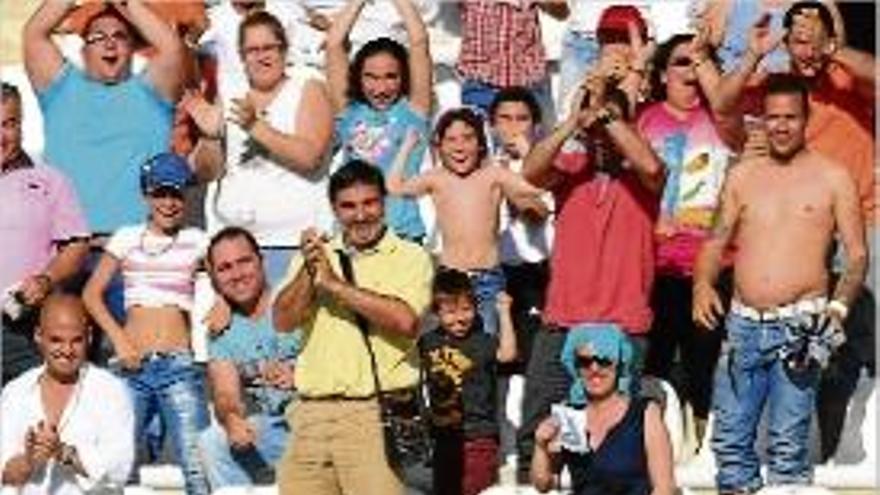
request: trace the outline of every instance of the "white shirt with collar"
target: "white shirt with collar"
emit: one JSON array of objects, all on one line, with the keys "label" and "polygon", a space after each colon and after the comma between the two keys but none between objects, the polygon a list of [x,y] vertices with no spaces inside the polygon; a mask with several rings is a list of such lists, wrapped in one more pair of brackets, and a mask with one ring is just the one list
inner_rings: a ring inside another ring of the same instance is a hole
[{"label": "white shirt with collar", "polygon": [[[34,474],[18,493],[25,495],[50,493],[54,495],[82,494],[98,485],[124,486],[134,461],[135,446],[134,431],[134,412],[128,389],[124,382],[109,372],[93,365],[84,364],[74,391],[64,409],[57,427],[61,442],[74,447],[88,476],[81,476],[52,460]],[[29,428],[46,419],[41,397],[40,379],[46,368],[42,365],[26,372],[5,386],[0,401],[0,467],[4,467],[9,460],[25,452],[25,436]]]}]

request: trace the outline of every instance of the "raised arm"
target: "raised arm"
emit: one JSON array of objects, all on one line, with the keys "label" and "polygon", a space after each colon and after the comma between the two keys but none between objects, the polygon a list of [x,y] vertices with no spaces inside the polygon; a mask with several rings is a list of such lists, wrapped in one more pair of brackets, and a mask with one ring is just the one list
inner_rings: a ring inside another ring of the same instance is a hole
[{"label": "raised arm", "polygon": [[526,213],[528,218],[536,220],[544,220],[550,213],[542,198],[544,191],[534,186],[527,181],[520,175],[507,168],[501,167],[493,167],[493,172],[497,175],[504,197],[518,209]]},{"label": "raised arm", "polygon": [[313,172],[324,164],[324,158],[331,143],[333,131],[333,114],[325,84],[313,80],[306,84],[301,95],[295,122],[290,130],[277,129],[256,113],[248,96],[243,100],[233,100],[236,104],[232,111],[248,113],[240,123],[253,139],[267,149],[286,168],[296,173],[305,174]]},{"label": "raised arm", "polygon": [[291,332],[300,326],[311,317],[315,310],[316,289],[309,271],[312,269],[307,258],[315,256],[314,249],[322,248],[320,244],[319,234],[313,227],[302,231],[300,242],[303,256],[294,260],[289,271],[295,274],[291,280],[285,284],[273,302],[272,312],[273,324],[276,331],[281,332]]},{"label": "raised arm", "polygon": [[325,40],[326,74],[329,87],[329,95],[335,113],[340,113],[345,109],[348,103],[347,93],[348,89],[348,83],[349,61],[346,47],[349,34],[357,18],[365,4],[367,0],[350,0],[338,13],[326,34]]},{"label": "raised arm", "polygon": [[409,101],[412,108],[423,115],[428,115],[431,109],[433,80],[433,61],[431,60],[429,40],[426,28],[420,14],[411,0],[392,0],[402,19],[409,39]]},{"label": "raised arm", "polygon": [[643,186],[658,194],[662,190],[665,176],[665,170],[662,163],[648,142],[628,123],[617,116],[616,111],[613,107],[607,106],[599,111],[597,122],[603,123],[608,134],[626,160],[624,164],[634,170]]},{"label": "raised arm", "polygon": [[865,231],[856,184],[847,171],[840,167],[836,166],[829,173],[832,177],[834,192],[833,212],[839,238],[843,245],[845,256],[845,269],[838,281],[833,292],[833,299],[842,302],[846,307],[851,307],[861,290],[867,270],[868,256],[865,239]]},{"label": "raised arm", "polygon": [[432,175],[430,171],[424,173],[410,178],[404,176],[405,167],[420,138],[417,132],[412,129],[408,129],[398,152],[394,160],[386,178],[386,187],[389,193],[393,195],[415,197],[430,193],[433,183]]},{"label": "raised arm", "polygon": [[717,91],[706,94],[715,113],[722,114],[728,114],[735,111],[747,82],[754,73],[763,57],[775,49],[781,42],[786,32],[773,33],[769,26],[769,14],[764,14],[750,29],[748,39],[748,49],[742,58],[738,67],[729,73],[724,75],[719,83]]},{"label": "raised arm", "polygon": [[691,43],[691,50],[694,61],[694,71],[702,92],[706,97],[720,138],[731,150],[741,151],[746,138],[742,114],[737,104],[724,113],[718,112],[716,106],[711,103],[719,101],[719,90],[722,80],[722,76],[710,55],[708,33],[706,29],[701,29],[695,36]]},{"label": "raised arm", "polygon": [[570,12],[567,0],[538,0],[537,3],[539,8],[555,19],[561,21],[566,19]]},{"label": "raised arm", "polygon": [[60,50],[51,39],[52,32],[63,20],[68,12],[73,6],[73,2],[69,0],[45,0],[26,23],[23,32],[24,66],[28,77],[34,89],[38,92],[47,88],[57,75],[64,63],[63,55]]},{"label": "raised arm", "polygon": [[[562,178],[553,165],[556,156],[564,144],[581,126],[581,121],[589,126],[595,117],[590,110],[579,111],[575,105],[575,110],[570,112],[568,117],[560,124],[546,137],[533,146],[524,159],[522,174],[525,179],[534,186],[544,189],[551,189],[557,185]],[[584,91],[580,88],[581,97],[575,96],[574,100],[579,102]]]},{"label": "raised arm", "polygon": [[875,94],[874,89],[875,85],[877,64],[874,56],[847,46],[844,46],[834,52],[833,59],[845,67],[856,79],[859,85],[860,93],[864,99],[873,103],[875,99]]},{"label": "raised arm", "polygon": [[145,5],[142,0],[129,0],[125,2],[116,1],[115,6],[126,16],[145,39],[158,52],[150,60],[147,67],[147,77],[161,95],[171,101],[176,101],[180,96],[185,73],[184,66],[184,47],[176,32],[152,10]]},{"label": "raised arm", "polygon": [[693,303],[692,314],[694,321],[709,329],[715,328],[718,322],[717,318],[723,313],[723,305],[714,287],[721,269],[721,262],[724,251],[734,236],[741,209],[737,189],[742,175],[749,165],[744,163],[729,170],[725,180],[713,229],[708,239],[704,241],[696,260],[693,281]]}]

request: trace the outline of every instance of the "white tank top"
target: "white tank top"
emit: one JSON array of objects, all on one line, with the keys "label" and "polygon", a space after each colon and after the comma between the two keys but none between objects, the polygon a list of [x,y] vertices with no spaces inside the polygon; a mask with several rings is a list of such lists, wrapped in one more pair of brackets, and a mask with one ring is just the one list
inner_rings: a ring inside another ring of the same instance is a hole
[{"label": "white tank top", "polygon": [[[297,245],[301,230],[314,226],[326,231],[332,226],[332,216],[327,195],[327,159],[312,175],[302,175],[282,167],[268,151],[260,146],[244,131],[233,123],[226,123],[226,174],[208,185],[205,208],[208,231],[212,234],[226,226],[234,225],[246,228],[252,232],[261,246],[275,246],[288,247]],[[314,71],[295,67],[273,100],[266,109],[265,121],[276,130],[289,133],[294,126],[303,89],[308,81],[315,78]]]}]

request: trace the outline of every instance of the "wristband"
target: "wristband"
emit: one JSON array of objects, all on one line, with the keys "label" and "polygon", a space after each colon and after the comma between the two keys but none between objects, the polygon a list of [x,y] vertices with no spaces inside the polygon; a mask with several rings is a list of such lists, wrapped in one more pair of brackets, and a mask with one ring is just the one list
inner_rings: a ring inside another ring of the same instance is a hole
[{"label": "wristband", "polygon": [[828,303],[825,310],[831,312],[837,315],[840,321],[845,320],[848,314],[849,310],[848,306],[843,302],[837,299],[834,299]]}]

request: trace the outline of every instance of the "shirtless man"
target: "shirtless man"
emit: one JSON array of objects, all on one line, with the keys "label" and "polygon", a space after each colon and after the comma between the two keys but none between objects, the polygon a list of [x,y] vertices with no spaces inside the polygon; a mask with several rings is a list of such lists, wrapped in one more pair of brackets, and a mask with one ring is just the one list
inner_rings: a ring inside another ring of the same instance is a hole
[{"label": "shirtless man", "polygon": [[[764,104],[764,119],[769,141],[769,156],[746,161],[731,170],[724,187],[719,216],[712,236],[706,241],[697,260],[693,294],[693,317],[699,324],[712,329],[723,308],[713,285],[720,271],[723,249],[733,242],[737,247],[732,308],[727,318],[728,340],[716,371],[713,405],[716,420],[712,442],[718,465],[716,481],[720,493],[751,493],[763,485],[753,444],[764,401],[769,406],[769,484],[806,484],[812,481],[807,446],[809,429],[821,364],[841,341],[841,326],[865,276],[867,255],[856,185],[845,169],[804,148],[808,111],[808,89],[795,76],[779,75],[769,79]],[[835,232],[844,245],[847,258],[846,271],[836,285],[830,303],[826,297],[829,281],[825,260]]]},{"label": "shirtless man", "polygon": [[446,112],[436,124],[434,145],[442,165],[410,179],[405,179],[403,172],[409,153],[415,146],[416,138],[413,132],[408,133],[401,150],[386,179],[389,193],[404,196],[430,195],[437,211],[437,220],[443,242],[440,258],[441,265],[470,273],[473,280],[484,331],[490,334],[497,333],[498,321],[495,305],[496,294],[505,288],[505,280],[499,257],[499,209],[502,199],[506,199],[528,216],[543,218],[547,216],[547,208],[540,199],[541,190],[530,185],[519,175],[504,167],[486,166],[487,146],[482,119],[470,109],[462,108]]}]

